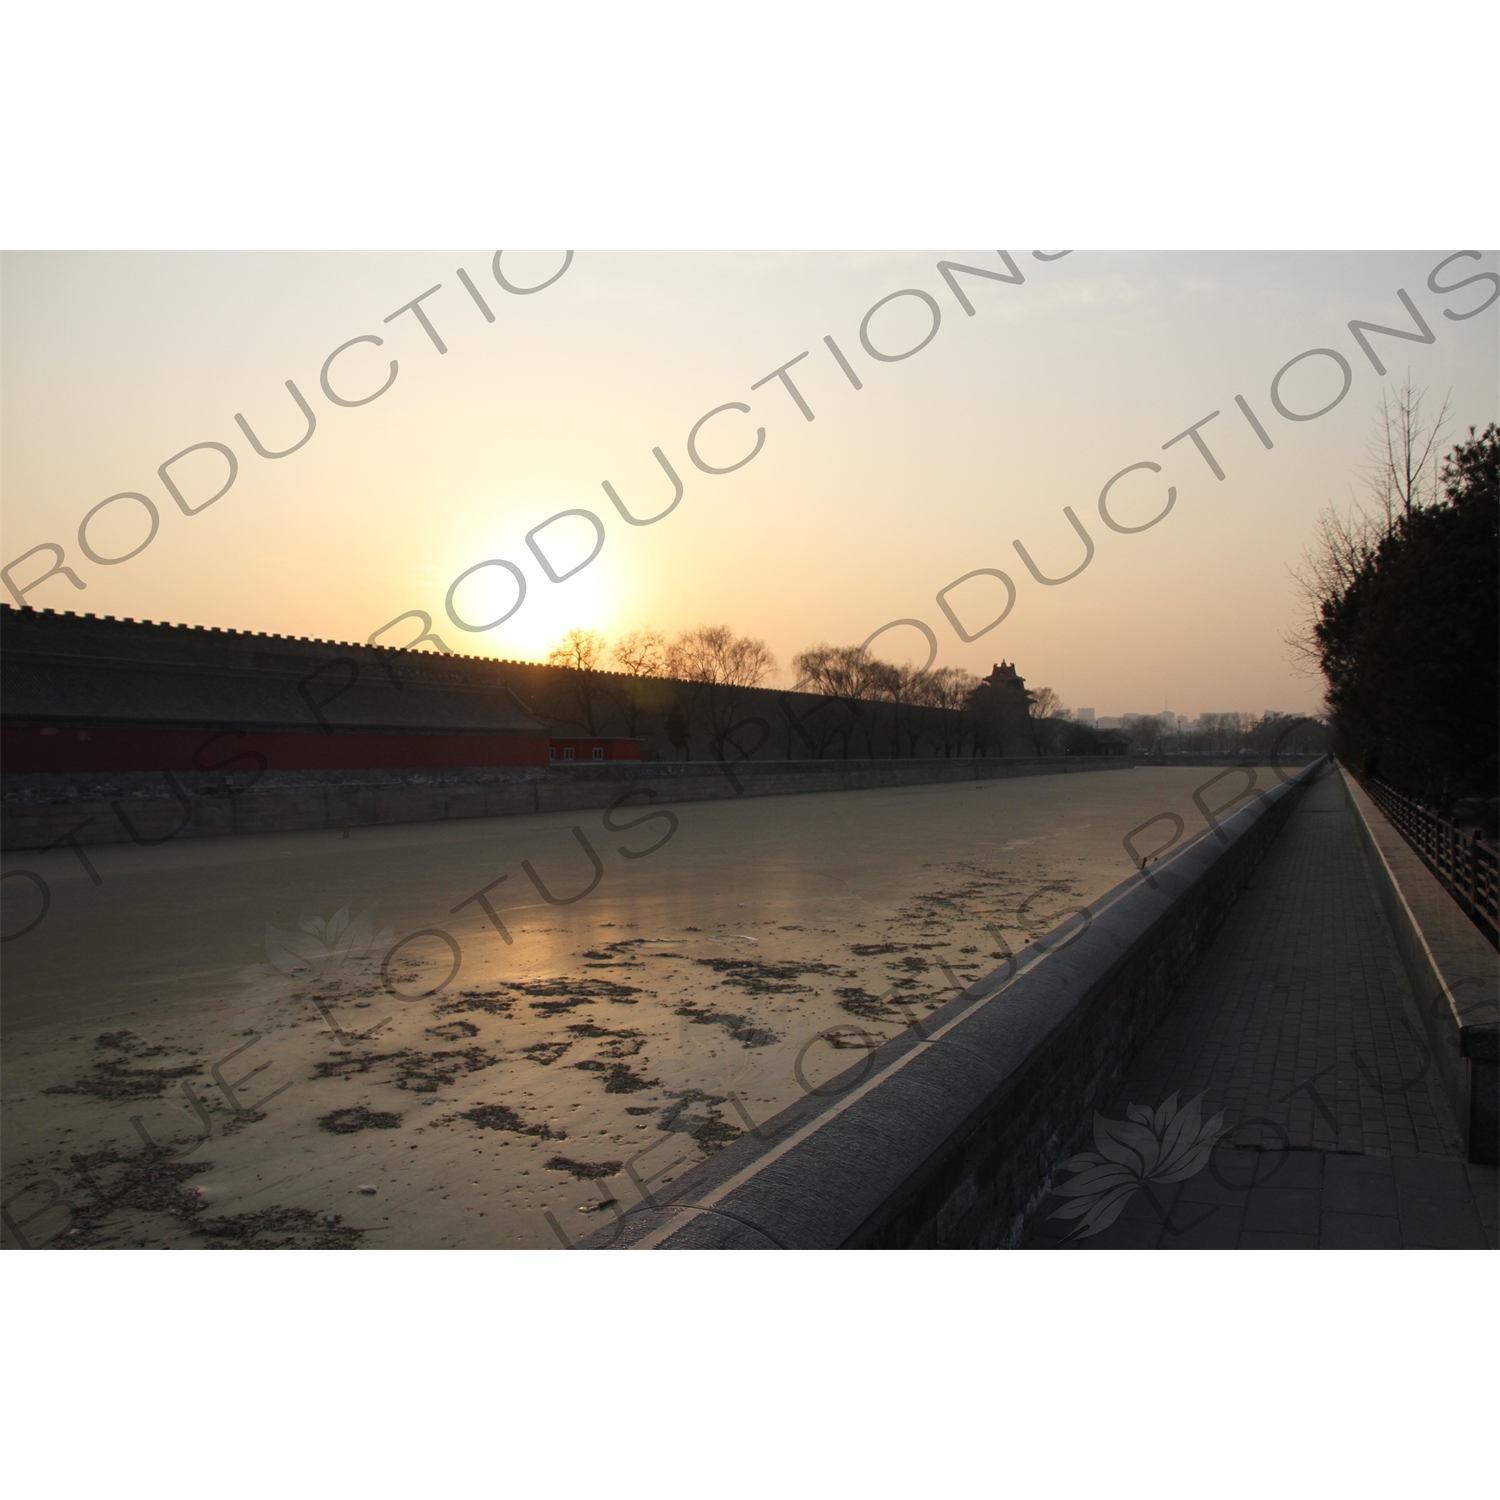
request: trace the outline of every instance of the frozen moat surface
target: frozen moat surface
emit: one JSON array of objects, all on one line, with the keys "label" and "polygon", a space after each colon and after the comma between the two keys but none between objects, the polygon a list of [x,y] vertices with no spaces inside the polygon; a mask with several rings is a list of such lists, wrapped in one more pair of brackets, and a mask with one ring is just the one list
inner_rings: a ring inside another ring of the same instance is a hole
[{"label": "frozen moat surface", "polygon": [[[6,857],[6,867],[41,871],[54,893],[46,921],[5,950],[4,1191],[30,1239],[64,1245],[361,1245],[369,1247],[557,1247],[676,1175],[841,1070],[861,1054],[1131,874],[1121,837],[1157,813],[1177,813],[1190,836],[1205,826],[1192,793],[1217,807],[1245,785],[1247,772],[1153,767],[1065,776],[703,803],[538,816],[88,849],[100,886],[69,850]],[[1147,852],[1172,833],[1166,818],[1135,840]]]}]

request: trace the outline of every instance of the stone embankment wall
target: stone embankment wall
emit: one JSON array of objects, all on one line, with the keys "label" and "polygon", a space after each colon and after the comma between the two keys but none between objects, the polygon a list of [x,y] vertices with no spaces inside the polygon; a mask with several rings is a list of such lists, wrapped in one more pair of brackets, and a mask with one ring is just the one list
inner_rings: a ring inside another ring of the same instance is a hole
[{"label": "stone embankment wall", "polygon": [[257,778],[250,772],[6,776],[0,811],[0,848],[44,849],[70,837],[79,843],[162,842],[169,838],[291,831],[600,808],[632,793],[637,804],[839,791],[1027,776],[1130,770],[1127,757],[968,758],[964,759],[601,763],[549,768],[486,767],[449,771],[266,772]]}]

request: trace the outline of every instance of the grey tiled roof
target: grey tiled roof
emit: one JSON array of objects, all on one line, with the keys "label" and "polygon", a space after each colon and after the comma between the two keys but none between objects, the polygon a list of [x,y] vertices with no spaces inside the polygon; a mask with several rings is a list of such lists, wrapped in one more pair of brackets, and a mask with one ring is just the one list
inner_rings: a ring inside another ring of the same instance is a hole
[{"label": "grey tiled roof", "polygon": [[109,619],[0,607],[0,715],[9,724],[357,729],[414,732],[547,734],[547,729],[504,683],[501,662],[421,652]]}]

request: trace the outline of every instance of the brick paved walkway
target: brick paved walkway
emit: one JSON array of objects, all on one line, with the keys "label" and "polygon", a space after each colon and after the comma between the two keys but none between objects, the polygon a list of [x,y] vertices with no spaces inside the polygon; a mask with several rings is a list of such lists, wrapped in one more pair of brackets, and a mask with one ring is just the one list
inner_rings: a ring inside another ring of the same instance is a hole
[{"label": "brick paved walkway", "polygon": [[[1182,1104],[1203,1092],[1203,1119],[1223,1110],[1227,1133],[1202,1170],[1184,1182],[1137,1190],[1110,1228],[1069,1244],[1088,1248],[1496,1248],[1497,1171],[1465,1163],[1454,1121],[1430,1060],[1415,1003],[1336,776],[1311,788],[1241,896],[1224,928],[1103,1115],[1124,1121],[1129,1104],[1156,1109],[1175,1092]],[[1058,1248],[1079,1220],[1049,1217],[1070,1200],[1055,1195],[1042,1206],[1027,1248]]]}]

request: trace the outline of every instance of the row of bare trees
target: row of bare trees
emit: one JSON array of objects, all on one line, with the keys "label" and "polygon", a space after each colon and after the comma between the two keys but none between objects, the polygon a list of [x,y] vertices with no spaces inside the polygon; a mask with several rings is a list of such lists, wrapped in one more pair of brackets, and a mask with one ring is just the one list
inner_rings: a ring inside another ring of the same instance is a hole
[{"label": "row of bare trees", "polygon": [[849,758],[852,748],[862,736],[866,755],[873,755],[877,723],[894,733],[898,754],[916,755],[920,739],[936,735],[946,756],[959,751],[968,729],[957,721],[980,680],[961,668],[946,667],[922,673],[908,664],[897,666],[878,660],[862,647],[819,645],[797,654],[792,660],[798,691],[812,693],[828,701],[829,708],[815,729],[810,721],[807,727],[819,759],[837,742],[841,758]]},{"label": "row of bare trees", "polygon": [[1068,730],[1089,732],[1073,724],[1056,693],[1046,687],[1001,703],[987,684],[961,668],[944,667],[929,671],[882,662],[860,646],[816,645],[793,656],[791,667],[797,682],[789,692],[768,697],[764,685],[778,663],[763,641],[717,626],[699,626],[669,638],[656,630],[639,629],[612,642],[595,630],[572,629],[550,650],[549,665],[568,669],[564,718],[591,735],[605,734],[616,724],[635,737],[655,718],[676,755],[690,759],[695,742],[720,759],[784,751],[790,758],[994,754],[1092,748],[1066,743]]},{"label": "row of bare trees", "polygon": [[[752,689],[758,688],[776,667],[776,659],[762,640],[735,634],[727,625],[705,625],[682,631],[672,639],[653,629],[638,629],[612,642],[595,630],[573,628],[549,651],[549,665],[571,669],[569,692],[578,726],[591,736],[605,733],[608,721],[617,714],[629,736],[638,737],[643,713],[666,710],[668,739],[686,755],[689,751],[693,720],[702,720],[714,745],[722,745]],[[605,681],[606,672],[626,680],[622,684]]]},{"label": "row of bare trees", "polygon": [[776,667],[776,659],[762,640],[736,635],[728,626],[702,626],[683,631],[670,640],[658,630],[646,629],[635,630],[612,643],[597,631],[578,628],[569,631],[549,652],[549,664],[584,671],[615,671],[633,678],[652,677],[750,687],[759,686]]},{"label": "row of bare trees", "polygon": [[1297,754],[1314,753],[1328,749],[1327,727],[1319,720],[1300,715],[1268,712],[1260,716],[1238,713],[1205,713],[1185,728],[1158,715],[1126,715],[1122,726],[1133,753],[1153,755]]}]

